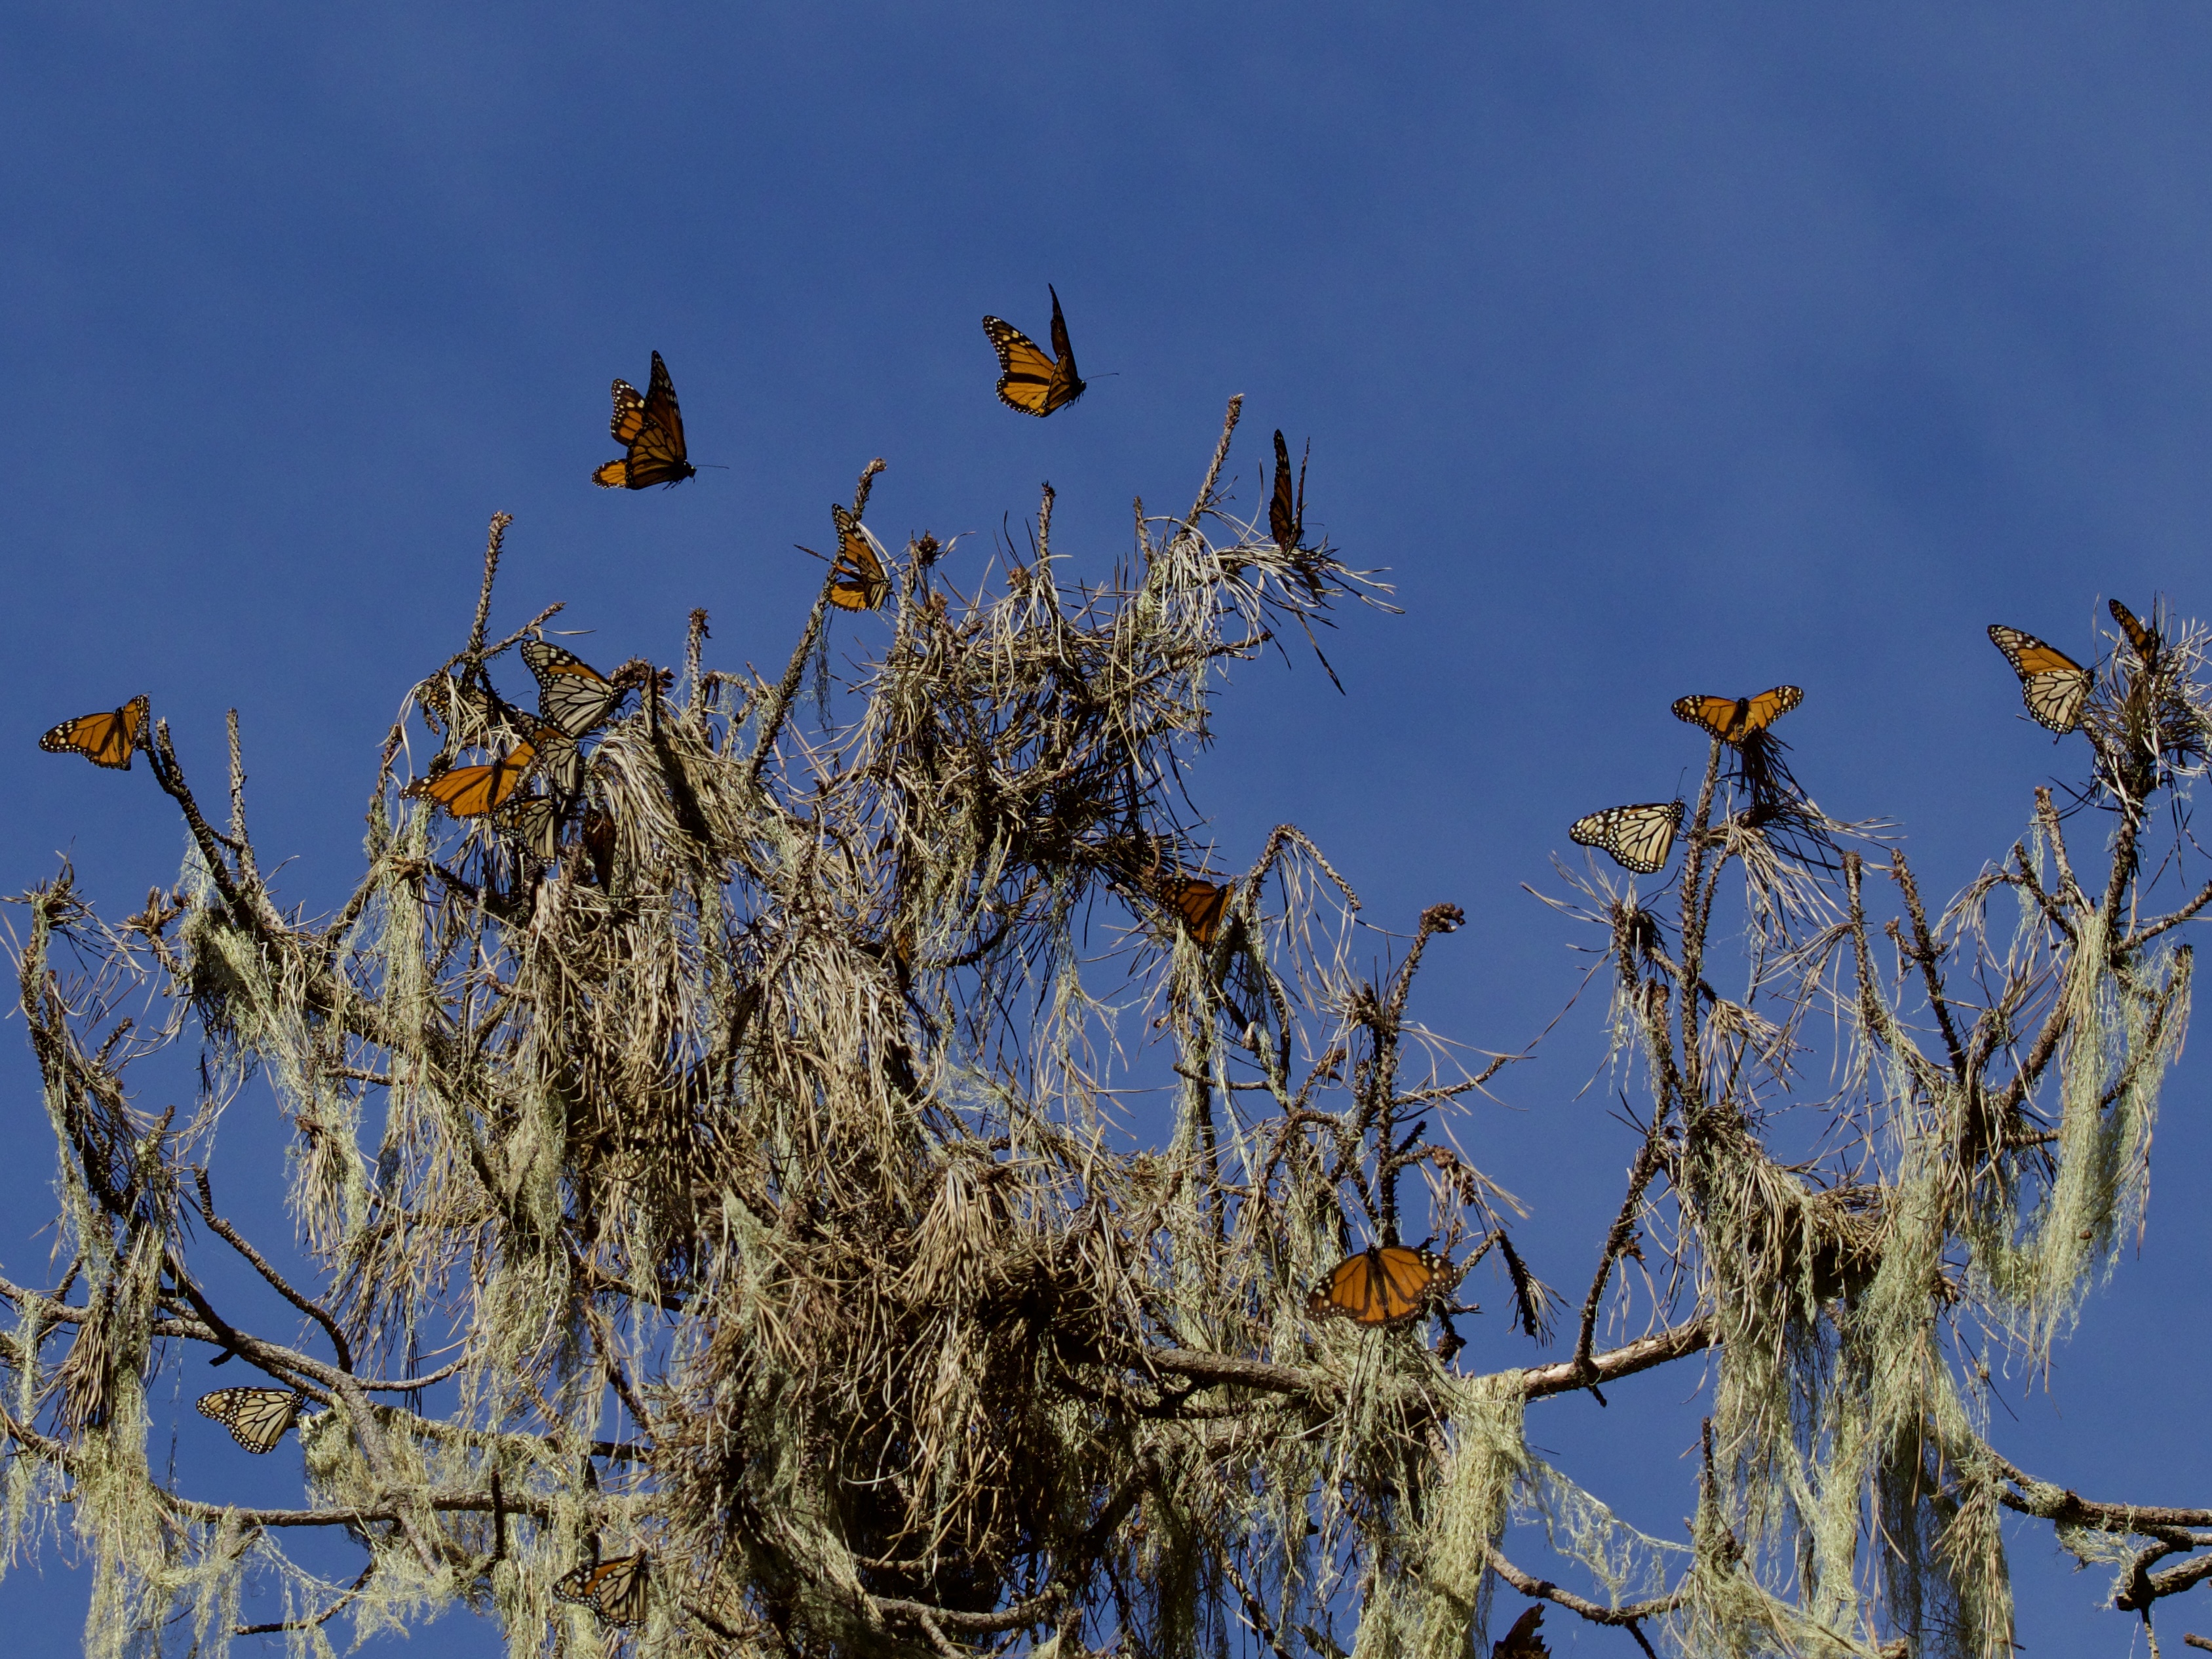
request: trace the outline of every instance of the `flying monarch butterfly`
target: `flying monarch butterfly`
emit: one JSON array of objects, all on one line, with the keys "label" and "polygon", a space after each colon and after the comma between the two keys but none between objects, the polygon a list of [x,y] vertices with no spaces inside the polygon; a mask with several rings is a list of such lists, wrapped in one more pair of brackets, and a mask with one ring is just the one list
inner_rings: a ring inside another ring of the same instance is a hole
[{"label": "flying monarch butterfly", "polygon": [[1343,1316],[1364,1326],[1387,1326],[1418,1317],[1428,1308],[1434,1292],[1452,1279],[1451,1262],[1427,1250],[1395,1246],[1372,1246],[1344,1260],[1312,1289],[1307,1300],[1310,1316]]},{"label": "flying monarch butterfly", "polygon": [[1550,1651],[1538,1630],[1545,1610],[1540,1601],[1525,1609],[1503,1638],[1493,1645],[1492,1659],[1549,1659]]},{"label": "flying monarch butterfly", "polygon": [[673,484],[696,474],[690,461],[680,411],[668,372],[657,349],[653,354],[648,390],[642,397],[626,381],[618,378],[612,382],[613,413],[610,427],[614,439],[628,447],[627,457],[607,462],[594,471],[593,482],[602,487],[641,489],[656,483]]},{"label": "flying monarch butterfly", "polygon": [[602,725],[627,693],[572,653],[540,639],[524,641],[520,653],[540,687],[538,715],[572,738],[581,738]]},{"label": "flying monarch butterfly", "polygon": [[295,1422],[303,1395],[296,1391],[266,1387],[242,1386],[216,1390],[198,1399],[197,1408],[204,1415],[225,1425],[239,1444],[255,1455],[269,1453]]},{"label": "flying monarch butterfly", "polygon": [[1296,496],[1292,494],[1288,451],[1283,433],[1278,428],[1274,434],[1275,467],[1269,512],[1270,529],[1278,546],[1285,555],[1299,550],[1303,535],[1303,503],[1305,460],[1310,459],[1310,446],[1298,470]]},{"label": "flying monarch butterfly", "polygon": [[1050,332],[1054,355],[1049,357],[1029,337],[998,317],[985,315],[981,324],[999,357],[1002,371],[995,390],[1001,403],[1020,412],[1042,417],[1081,397],[1086,384],[1079,377],[1057,293],[1048,284],[1054,303]]},{"label": "flying monarch butterfly", "polygon": [[2141,620],[2117,598],[2108,600],[2109,611],[2124,631],[2140,660],[2147,666],[2154,664],[2162,642],[2156,629]]},{"label": "flying monarch butterfly", "polygon": [[1674,701],[1671,710],[1678,719],[1705,729],[1714,737],[1740,746],[1745,738],[1763,731],[1802,702],[1802,690],[1793,685],[1781,685],[1751,697],[1732,699],[1717,696],[1688,696]]},{"label": "flying monarch butterfly", "polygon": [[641,1553],[573,1570],[556,1581],[553,1592],[556,1601],[589,1607],[604,1623],[619,1628],[635,1627],[644,1623],[647,1609],[648,1557]]},{"label": "flying monarch butterfly", "polygon": [[872,610],[880,605],[890,592],[890,581],[872,534],[842,505],[833,503],[831,510],[839,540],[839,550],[834,562],[830,599],[839,608],[849,611]]},{"label": "flying monarch butterfly", "polygon": [[538,747],[557,742],[573,744],[555,728],[541,724],[533,737],[520,742],[491,763],[450,769],[437,775],[415,781],[402,792],[404,796],[429,798],[457,818],[484,816],[503,804],[538,763]]},{"label": "flying monarch butterfly", "polygon": [[135,749],[143,744],[149,713],[149,700],[142,694],[115,711],[79,716],[54,726],[40,737],[40,748],[49,752],[76,752],[99,766],[129,770]]},{"label": "flying monarch butterfly", "polygon": [[2033,635],[2002,624],[1989,625],[1989,637],[2006,657],[2021,680],[2024,703],[2033,718],[2050,730],[2063,734],[2075,729],[2092,682],[2092,673],[2058,650]]},{"label": "flying monarch butterfly", "polygon": [[1672,842],[1684,816],[1684,802],[1678,800],[1611,807],[1577,820],[1569,829],[1570,837],[1577,843],[1606,851],[1618,864],[1637,873],[1653,874],[1664,867],[1670,853]]},{"label": "flying monarch butterfly", "polygon": [[1211,948],[1234,884],[1218,884],[1201,878],[1176,876],[1165,884],[1166,897],[1195,943],[1202,949]]}]

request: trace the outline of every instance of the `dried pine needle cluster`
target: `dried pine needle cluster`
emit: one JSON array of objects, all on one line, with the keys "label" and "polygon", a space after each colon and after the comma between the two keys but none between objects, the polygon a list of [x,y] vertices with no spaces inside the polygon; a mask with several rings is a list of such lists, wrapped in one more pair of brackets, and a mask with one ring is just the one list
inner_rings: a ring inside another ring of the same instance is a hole
[{"label": "dried pine needle cluster", "polygon": [[[1376,589],[1324,548],[1289,547],[1230,516],[1217,493],[1236,404],[1189,515],[1138,520],[1132,560],[1095,589],[1062,576],[1044,498],[1030,561],[963,598],[926,535],[890,564],[891,640],[847,687],[844,724],[823,690],[836,570],[778,681],[707,671],[702,616],[680,673],[633,661],[543,840],[495,812],[456,821],[398,776],[425,732],[441,778],[471,748],[509,754],[546,736],[492,689],[548,613],[501,641],[487,634],[501,520],[468,645],[410,694],[370,806],[367,876],[337,915],[313,923],[276,907],[247,836],[235,733],[228,830],[208,823],[159,724],[147,751],[196,848],[178,890],[104,924],[64,876],[25,896],[21,996],[61,1156],[60,1273],[49,1290],[0,1284],[15,1314],[5,1346],[6,1528],[15,1549],[69,1528],[94,1564],[94,1652],[138,1653],[182,1618],[198,1651],[264,1630],[302,1655],[464,1603],[499,1620],[511,1652],[773,1655],[1466,1655],[1498,1582],[1682,1653],[2001,1653],[2011,1640],[1998,1511],[2045,1516],[2082,1558],[2122,1563],[2124,1607],[2181,1587],[2149,1569],[2212,1517],[2094,1504],[2032,1481],[1981,1437],[1987,1346],[2040,1364],[2141,1209],[2156,1092],[2185,1025],[2189,957],[2168,917],[2137,915],[2142,832],[2205,752],[2200,635],[2115,664],[2092,696],[2088,804],[2118,823],[2102,892],[2080,885],[2047,794],[2030,838],[1931,924],[1900,857],[1869,868],[1856,828],[1731,787],[1715,740],[1669,921],[1593,874],[1573,906],[1605,931],[1617,1056],[1650,1103],[1569,1359],[1476,1376],[1457,1370],[1453,1278],[1492,1255],[1528,1334],[1547,1340],[1552,1303],[1505,1234],[1520,1207],[1453,1145],[1454,1106],[1504,1063],[1463,1070],[1408,1015],[1413,978],[1459,913],[1432,907],[1376,978],[1352,970],[1352,890],[1288,824],[1239,870],[1215,870],[1177,805],[1226,665]],[[1528,1448],[1525,1407],[1704,1352],[1716,1381],[1688,1544],[1645,1538]],[[149,1382],[165,1364],[222,1352],[256,1374],[208,1406],[250,1449],[297,1426],[308,1487],[298,1510],[224,1509],[178,1492],[149,1459]],[[268,1079],[292,1137],[290,1215],[316,1278],[292,1283],[219,1206],[218,1121]],[[1407,1320],[1326,1318],[1348,1251],[1426,1243],[1454,1265]],[[205,1083],[188,1114],[137,1104],[127,1069],[190,1039]],[[219,1306],[204,1286],[208,1251],[245,1258],[298,1316]],[[299,1526],[343,1527],[365,1553],[351,1583],[323,1583],[283,1548]],[[1723,995],[1706,957],[1725,875],[1749,945],[1745,988]],[[1808,1097],[1803,1060],[1819,1029],[1837,1036],[1826,1093]],[[1534,1574],[1513,1559],[1536,1525],[1561,1559]],[[1867,874],[1893,884],[1899,920],[1869,920]],[[246,1585],[278,1595],[283,1618],[243,1623]]]}]

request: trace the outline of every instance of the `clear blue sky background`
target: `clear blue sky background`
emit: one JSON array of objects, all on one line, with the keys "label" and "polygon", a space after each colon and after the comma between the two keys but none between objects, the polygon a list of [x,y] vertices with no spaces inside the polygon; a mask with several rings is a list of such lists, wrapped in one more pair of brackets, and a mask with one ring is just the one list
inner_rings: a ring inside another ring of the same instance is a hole
[{"label": "clear blue sky background", "polygon": [[[781,662],[819,580],[828,504],[883,454],[871,521],[882,533],[989,532],[1056,486],[1055,547],[1093,576],[1127,549],[1129,500],[1187,505],[1230,393],[1249,398],[1234,464],[1248,504],[1271,428],[1314,439],[1309,514],[1360,565],[1389,567],[1407,616],[1353,615],[1329,645],[1348,698],[1305,660],[1243,671],[1193,789],[1235,863],[1284,818],[1309,829],[1389,926],[1449,898],[1473,926],[1437,950],[1419,1012],[1450,1035],[1515,1048],[1554,1014],[1576,977],[1560,923],[1525,893],[1583,811],[1673,793],[1705,746],[1667,713],[1680,692],[1805,686],[1788,731],[1800,775],[1832,811],[1895,817],[1930,894],[1948,895],[2010,843],[2055,760],[1982,629],[2005,619],[2086,655],[2106,594],[2201,612],[2212,494],[2212,13],[2177,4],[1392,8],[760,7],[77,5],[11,9],[0,25],[0,323],[13,394],[0,409],[6,642],[14,690],[0,715],[0,887],[19,890],[69,857],[112,915],[177,872],[181,830],[152,783],[36,751],[46,725],[147,691],[203,784],[219,791],[223,710],[244,720],[256,836],[289,902],[325,908],[350,883],[379,744],[404,689],[464,639],[488,515],[514,512],[497,623],[563,599],[592,659],[679,660],[685,612],[712,609],[715,665]],[[1999,1444],[2041,1474],[2116,1499],[2210,1503],[2197,1198],[2212,1150],[2193,1056],[2170,1090],[2148,1239],[2045,1389],[2012,1389]],[[1586,1079],[1599,1011],[1587,1005],[1460,1134],[1490,1173],[1536,1204],[1529,1253],[1563,1286],[1583,1283],[1632,1146]],[[1535,1410],[1532,1434],[1649,1530],[1680,1537],[1698,1415],[1688,1371]],[[641,381],[655,347],[672,366],[703,475],[671,494],[597,492],[612,374]],[[19,1024],[0,1056],[0,1265],[40,1279],[51,1150]],[[2123,1653],[2139,1638],[2033,1528],[2014,1543],[2029,1654]],[[998,406],[982,312],[1042,334],[1056,283],[1091,392],[1047,422]],[[52,1556],[0,1583],[11,1652],[68,1651],[83,1614],[83,1581]],[[180,1471],[241,1499],[293,1491],[293,1450],[246,1470],[187,1401],[211,1381],[196,1360],[181,1382]],[[246,1205],[280,1156],[265,1094],[234,1117],[219,1176]],[[412,1643],[422,1659],[495,1652],[493,1632],[457,1616]],[[1555,1652],[1628,1655],[1628,1638],[1553,1617]],[[2212,1618],[2183,1602],[2162,1620],[2168,1644]],[[1492,1318],[1474,1335],[1504,1364],[1523,1358]]]}]

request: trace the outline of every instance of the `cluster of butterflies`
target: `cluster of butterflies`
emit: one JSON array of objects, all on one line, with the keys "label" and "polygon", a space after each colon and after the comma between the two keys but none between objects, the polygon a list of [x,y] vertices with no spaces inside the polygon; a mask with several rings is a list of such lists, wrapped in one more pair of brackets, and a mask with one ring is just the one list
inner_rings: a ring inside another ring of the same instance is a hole
[{"label": "cluster of butterflies", "polygon": [[[1570,825],[1569,835],[1575,842],[1604,851],[1622,866],[1638,874],[1655,874],[1665,866],[1686,809],[1683,801],[1679,799],[1661,803],[1642,803],[1613,807],[1583,817]],[[1740,750],[1767,731],[1772,723],[1802,702],[1802,690],[1794,685],[1780,685],[1752,696],[1733,698],[1715,695],[1690,695],[1676,700],[1670,707],[1675,717]]]},{"label": "cluster of butterflies", "polygon": [[[2077,728],[2094,678],[2094,673],[2046,642],[2018,629],[1991,623],[1988,635],[2020,678],[2025,706],[2033,719],[2061,736]],[[2108,609],[2145,669],[2156,664],[2163,642],[2156,629],[2139,618],[2118,599],[2108,601]]]},{"label": "cluster of butterflies", "polygon": [[[451,768],[410,784],[403,793],[431,800],[458,819],[495,815],[501,827],[538,858],[552,858],[561,830],[581,795],[584,763],[579,743],[611,719],[629,690],[564,648],[533,639],[520,648],[540,690],[537,719],[525,721],[526,736],[489,763]],[[521,786],[534,775],[544,778],[543,792],[519,794]]]}]

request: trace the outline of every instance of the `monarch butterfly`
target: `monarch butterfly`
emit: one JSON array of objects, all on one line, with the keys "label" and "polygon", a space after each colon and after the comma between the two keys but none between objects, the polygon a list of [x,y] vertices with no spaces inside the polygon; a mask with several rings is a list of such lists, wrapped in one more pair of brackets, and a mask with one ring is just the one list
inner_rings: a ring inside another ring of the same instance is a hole
[{"label": "monarch butterfly", "polygon": [[1178,877],[1169,879],[1165,887],[1167,898],[1195,943],[1203,950],[1212,945],[1234,884],[1218,884],[1201,878]]},{"label": "monarch butterfly", "polygon": [[242,1386],[216,1390],[198,1399],[197,1408],[204,1415],[225,1425],[239,1444],[255,1455],[269,1453],[295,1421],[304,1395],[296,1391],[266,1387]]},{"label": "monarch butterfly", "polygon": [[402,792],[404,795],[425,797],[436,802],[455,817],[483,817],[504,803],[538,762],[538,747],[555,739],[568,741],[556,729],[541,724],[533,738],[523,740],[491,763],[450,769],[441,774],[413,781]]},{"label": "monarch butterfly", "polygon": [[497,816],[501,828],[536,859],[550,861],[557,855],[558,838],[563,815],[551,797],[543,795],[513,798],[499,809]]},{"label": "monarch butterfly", "polygon": [[130,770],[134,750],[143,744],[149,711],[149,699],[142,694],[115,711],[79,716],[54,726],[41,737],[39,747],[49,752],[80,753],[100,767]]},{"label": "monarch butterfly", "polygon": [[1802,702],[1802,690],[1792,685],[1781,685],[1752,697],[1733,699],[1717,696],[1688,696],[1677,700],[1671,707],[1675,717],[1708,731],[1713,736],[1732,744],[1741,744],[1745,738],[1764,730]]},{"label": "monarch butterfly", "polygon": [[525,641],[520,653],[540,687],[538,715],[572,738],[582,738],[604,722],[626,692],[566,649],[540,640]]},{"label": "monarch butterfly", "polygon": [[556,1583],[553,1592],[556,1601],[589,1607],[604,1623],[623,1629],[643,1624],[647,1609],[648,1557],[641,1553],[573,1570]]},{"label": "monarch butterfly", "polygon": [[1020,412],[1042,417],[1082,396],[1086,384],[1079,377],[1057,293],[1048,284],[1054,305],[1050,333],[1054,354],[1050,358],[1029,337],[998,317],[985,315],[981,324],[999,357],[1002,371],[995,390],[1001,403]]},{"label": "monarch butterfly", "polygon": [[831,510],[839,540],[839,550],[833,566],[830,599],[837,607],[849,611],[872,610],[880,605],[890,592],[890,582],[872,534],[842,505],[833,503]]},{"label": "monarch butterfly", "polygon": [[1426,1310],[1434,1292],[1453,1278],[1450,1261],[1429,1251],[1397,1246],[1372,1246],[1344,1260],[1310,1291],[1307,1312],[1314,1317],[1340,1316],[1364,1326],[1389,1326],[1417,1317]]},{"label": "monarch butterfly", "polygon": [[607,462],[594,471],[593,482],[602,487],[641,489],[658,483],[672,485],[696,474],[690,463],[682,419],[670,376],[658,351],[653,352],[648,391],[642,397],[626,381],[618,378],[612,382],[613,413],[610,428],[614,438],[628,447],[627,457]]},{"label": "monarch butterfly", "polygon": [[1299,467],[1295,501],[1292,493],[1287,447],[1282,432],[1278,428],[1274,434],[1275,465],[1269,512],[1270,530],[1279,547],[1285,555],[1299,550],[1303,532],[1303,495],[1306,459],[1310,460],[1310,444]]},{"label": "monarch butterfly", "polygon": [[2162,642],[2157,630],[2137,617],[2117,598],[2108,600],[2109,611],[2125,634],[2140,660],[2147,666],[2154,663]]},{"label": "monarch butterfly", "polygon": [[1577,820],[1569,829],[1570,836],[1577,843],[1601,849],[1624,867],[1643,875],[1655,873],[1665,866],[1685,810],[1683,801],[1630,805],[1609,808]]},{"label": "monarch butterfly", "polygon": [[1540,1601],[1525,1609],[1504,1638],[1493,1646],[1492,1659],[1549,1659],[1549,1650],[1539,1631],[1544,1608]]},{"label": "monarch butterfly", "polygon": [[2002,652],[2021,679],[2024,702],[2033,718],[2050,730],[2063,734],[2075,729],[2093,678],[2090,672],[2062,653],[2032,635],[2002,624],[1990,624],[1987,631],[1993,643]]}]

